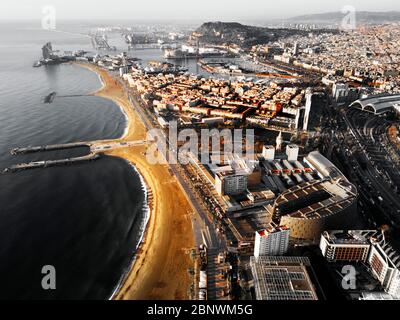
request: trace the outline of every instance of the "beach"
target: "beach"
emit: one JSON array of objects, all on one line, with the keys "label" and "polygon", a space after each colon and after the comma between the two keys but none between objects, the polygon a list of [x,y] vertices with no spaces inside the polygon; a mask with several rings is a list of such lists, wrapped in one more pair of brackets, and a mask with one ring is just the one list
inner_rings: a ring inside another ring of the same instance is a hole
[{"label": "beach", "polygon": [[[166,165],[152,165],[147,162],[145,154],[147,146],[141,145],[122,148],[105,152],[106,155],[122,158],[134,165],[143,178],[152,196],[152,200],[150,204],[150,216],[143,241],[136,255],[134,263],[120,289],[113,298],[117,300],[180,300],[189,298],[189,289],[192,281],[188,271],[193,268],[194,262],[190,257],[190,251],[194,246],[194,241],[191,218],[194,214],[193,210],[175,177],[171,175]],[[92,95],[94,95],[112,100],[122,109],[127,119],[127,127],[122,138],[112,141],[123,142],[145,140],[147,131],[131,104],[123,87],[105,71],[93,65],[82,63],[78,63],[81,67],[85,67],[101,76],[103,87]]]}]

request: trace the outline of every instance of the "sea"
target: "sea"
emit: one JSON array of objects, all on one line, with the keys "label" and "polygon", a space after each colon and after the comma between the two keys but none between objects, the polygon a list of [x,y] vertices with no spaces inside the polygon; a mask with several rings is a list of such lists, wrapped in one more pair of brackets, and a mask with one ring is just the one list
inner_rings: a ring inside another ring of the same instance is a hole
[{"label": "sea", "polygon": [[[57,299],[102,300],[111,299],[134,262],[136,252],[142,240],[149,217],[147,201],[147,190],[143,180],[132,165],[119,158],[103,156],[100,160],[77,165],[30,170],[14,173],[0,174],[0,299],[24,299],[53,300]],[[117,54],[129,50],[121,34],[117,32],[108,34],[110,45],[118,47],[116,52],[97,52],[93,49],[89,33],[99,27],[131,25],[135,22],[67,21],[57,21],[56,30],[45,30],[38,21],[0,21],[0,172],[12,165],[34,161],[63,159],[87,154],[88,150],[84,148],[15,156],[10,152],[13,148],[117,138],[123,135],[126,125],[126,118],[117,105],[109,100],[88,95],[102,87],[101,81],[95,73],[72,64],[65,64],[33,68],[33,64],[42,56],[41,47],[51,41],[54,50],[65,51],[86,50],[91,55]],[[153,48],[142,48],[128,53],[143,63],[164,60],[162,50]],[[174,62],[187,68],[190,73],[202,76],[211,76],[199,67],[197,61],[184,59]],[[42,283],[48,274],[43,272],[45,266],[54,266],[56,289],[44,290]],[[53,103],[45,104],[43,98],[53,92],[58,93]],[[155,22],[141,23],[140,28],[154,29]]]},{"label": "sea", "polygon": [[[130,164],[119,158],[104,156],[98,161],[69,166],[30,170],[0,175],[0,299],[52,300],[56,299],[101,300],[110,299],[133,263],[137,249],[142,239],[148,218],[147,191],[142,179]],[[72,64],[33,68],[33,63],[41,57],[41,48],[47,42],[52,42],[54,48],[63,51],[84,50],[93,51],[88,33],[89,26],[83,23],[67,22],[58,26],[56,31],[43,30],[39,21],[23,22],[0,22],[0,171],[11,165],[31,161],[68,158],[85,154],[89,151],[84,148],[15,156],[11,155],[10,150],[17,147],[33,146],[117,138],[123,135],[126,125],[125,117],[117,105],[109,100],[87,95],[101,87],[101,81],[95,73]],[[55,289],[45,290],[42,284],[47,273],[43,273],[45,266],[53,266],[55,270]],[[43,98],[51,92],[58,92],[53,104],[43,104]],[[158,54],[156,50],[151,50],[149,59]]]}]

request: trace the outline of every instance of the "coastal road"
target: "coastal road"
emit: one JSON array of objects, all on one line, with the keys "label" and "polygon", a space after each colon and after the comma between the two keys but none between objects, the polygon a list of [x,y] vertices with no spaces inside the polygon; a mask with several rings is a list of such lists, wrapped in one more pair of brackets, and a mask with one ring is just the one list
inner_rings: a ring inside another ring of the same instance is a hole
[{"label": "coastal road", "polygon": [[[210,248],[217,249],[223,251],[227,250],[226,241],[218,234],[208,213],[201,202],[201,200],[196,197],[195,192],[190,184],[190,181],[187,181],[184,171],[179,164],[168,164],[170,170],[178,181],[188,200],[196,212],[198,217],[194,217],[192,221],[194,234],[197,246],[204,244]],[[136,96],[132,89],[127,86],[124,82],[118,79],[128,94],[129,99],[131,103],[135,108],[135,110],[148,130],[157,129],[161,129],[165,139],[169,145],[169,139],[163,130],[157,126],[156,121],[154,121],[148,113],[141,101]],[[169,162],[165,159],[167,164]]]}]

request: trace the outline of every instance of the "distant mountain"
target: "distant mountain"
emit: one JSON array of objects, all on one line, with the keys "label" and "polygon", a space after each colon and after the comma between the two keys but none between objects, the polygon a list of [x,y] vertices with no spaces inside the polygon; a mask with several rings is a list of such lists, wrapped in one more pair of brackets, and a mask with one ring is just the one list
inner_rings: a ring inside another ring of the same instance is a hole
[{"label": "distant mountain", "polygon": [[[356,11],[356,20],[358,24],[379,24],[396,22],[400,22],[400,12],[396,11],[380,12]],[[326,24],[340,24],[343,18],[347,15],[341,12],[328,12],[330,13],[313,14],[298,16],[286,19],[288,22],[301,23],[313,23],[317,24],[321,23]]]}]

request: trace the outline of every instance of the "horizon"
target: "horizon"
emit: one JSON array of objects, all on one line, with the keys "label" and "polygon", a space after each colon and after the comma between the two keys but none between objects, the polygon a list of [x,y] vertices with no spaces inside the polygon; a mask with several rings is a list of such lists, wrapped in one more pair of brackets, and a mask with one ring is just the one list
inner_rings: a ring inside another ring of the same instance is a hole
[{"label": "horizon", "polygon": [[[93,22],[106,21],[131,21],[133,20],[147,22],[171,22],[175,21],[184,22],[201,22],[205,23],[210,22],[219,22],[228,23],[233,22],[254,21],[270,20],[272,21],[281,19],[284,20],[288,20],[304,16],[322,15],[329,14],[341,13],[339,9],[338,11],[328,11],[311,13],[307,13],[291,16],[279,18],[270,16],[265,18],[260,17],[250,18],[252,17],[246,18],[218,19],[198,18],[194,19],[186,18],[148,18],[138,17],[110,18],[102,17],[97,18],[87,18],[81,17],[77,18],[71,17],[66,17],[58,18],[58,21],[65,22],[76,21],[81,22],[85,21],[86,23],[88,19]],[[4,18],[0,19],[0,24],[6,22],[35,22],[40,18],[30,17],[24,18]],[[367,10],[363,10],[357,11],[360,13],[378,13],[376,14],[385,13],[400,13],[400,9],[398,10],[377,11]]]},{"label": "horizon", "polygon": [[[88,0],[83,3],[76,0],[72,0],[67,3],[59,0],[38,0],[34,1],[22,0],[16,3],[9,0],[3,0],[0,5],[0,19],[9,21],[18,20],[39,20],[43,15],[42,11],[47,6],[52,6],[56,10],[57,18],[61,20],[72,20],[72,21],[89,19],[94,20],[164,20],[227,21],[236,21],[288,19],[305,15],[309,15],[340,12],[346,6],[353,6],[358,12],[400,12],[400,3],[392,0],[377,2],[370,0],[363,1],[357,0],[350,1],[342,0],[322,4],[316,0],[309,0],[307,6],[300,2],[293,0],[289,0],[285,6],[276,5],[272,6],[266,2],[258,0],[250,0],[246,2],[246,11],[241,2],[221,0],[216,3],[211,0],[205,0],[194,10],[190,5],[184,4],[178,0],[172,0],[167,3],[157,0],[150,0],[138,6],[133,4],[127,5],[124,0],[116,0],[112,2]],[[247,13],[256,11],[257,13]]]}]

